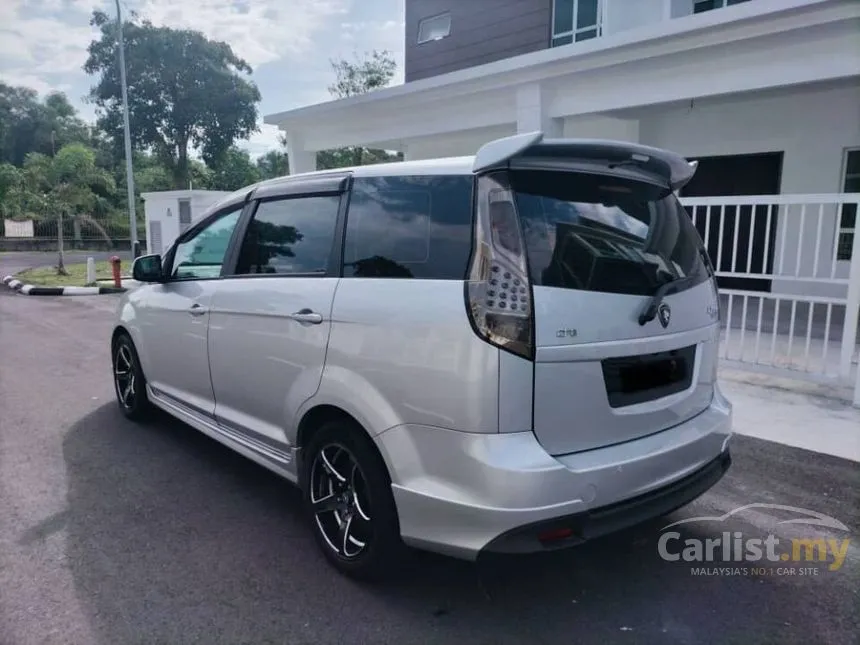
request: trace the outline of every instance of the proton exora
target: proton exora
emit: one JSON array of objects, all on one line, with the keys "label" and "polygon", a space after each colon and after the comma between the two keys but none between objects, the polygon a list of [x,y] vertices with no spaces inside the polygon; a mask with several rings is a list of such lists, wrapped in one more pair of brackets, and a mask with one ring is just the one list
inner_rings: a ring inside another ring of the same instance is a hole
[{"label": "proton exora", "polygon": [[140,285],[122,296],[111,344],[116,395],[123,414],[138,420],[156,406],[301,487],[312,531],[329,562],[346,574],[368,578],[388,572],[407,545],[472,560],[484,553],[523,553],[570,546],[672,511],[692,501],[718,482],[730,465],[731,407],[717,383],[720,314],[714,273],[696,229],[675,194],[692,178],[696,167],[678,154],[639,145],[601,140],[550,140],[535,132],[493,141],[472,157],[405,162],[299,174],[259,183],[227,197],[177,237],[164,254],[140,256],[132,270]]}]

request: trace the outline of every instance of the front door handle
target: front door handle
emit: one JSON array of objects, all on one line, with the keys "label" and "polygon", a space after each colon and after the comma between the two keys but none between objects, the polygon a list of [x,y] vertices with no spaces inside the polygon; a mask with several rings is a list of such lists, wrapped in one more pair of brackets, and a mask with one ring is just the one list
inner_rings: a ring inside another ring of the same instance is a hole
[{"label": "front door handle", "polygon": [[302,323],[317,324],[321,324],[323,321],[323,315],[316,313],[309,309],[305,308],[288,316],[289,319]]},{"label": "front door handle", "polygon": [[191,315],[197,317],[204,315],[208,312],[208,308],[204,307],[197,303],[195,303],[187,310]]}]

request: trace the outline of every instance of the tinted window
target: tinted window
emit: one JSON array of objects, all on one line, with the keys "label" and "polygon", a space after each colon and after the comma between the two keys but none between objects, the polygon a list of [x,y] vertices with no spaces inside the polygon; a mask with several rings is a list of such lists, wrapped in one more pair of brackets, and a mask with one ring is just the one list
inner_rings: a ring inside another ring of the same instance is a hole
[{"label": "tinted window", "polygon": [[314,196],[260,202],[249,225],[237,265],[236,274],[274,274],[325,273],[329,266],[340,200],[339,196]]},{"label": "tinted window", "polygon": [[185,279],[192,278],[214,278],[220,275],[222,266],[232,235],[237,224],[242,208],[225,214],[199,231],[191,238],[177,245],[172,264],[172,277]]},{"label": "tinted window", "polygon": [[691,286],[709,278],[710,270],[698,232],[674,195],[659,187],[605,176],[543,171],[522,171],[509,173],[526,242],[531,275],[536,285],[604,292],[643,295],[651,294],[663,281],[693,275]]},{"label": "tinted window", "polygon": [[472,178],[465,176],[359,178],[355,180],[348,213],[344,260],[344,276],[362,277],[464,280],[471,248],[472,232]]}]

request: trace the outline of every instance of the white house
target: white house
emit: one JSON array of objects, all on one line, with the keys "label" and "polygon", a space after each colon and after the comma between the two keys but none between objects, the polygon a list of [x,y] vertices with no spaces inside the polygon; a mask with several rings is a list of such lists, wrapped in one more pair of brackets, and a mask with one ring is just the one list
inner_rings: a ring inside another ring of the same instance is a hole
[{"label": "white house", "polygon": [[192,190],[177,190],[141,193],[144,203],[147,253],[163,253],[177,237],[203,214],[205,210],[230,192],[224,191]]},{"label": "white house", "polygon": [[[860,194],[860,0],[753,0],[737,3],[714,0],[719,9],[694,14],[690,0],[597,0],[601,18],[597,37],[430,77],[368,94],[273,114],[264,119],[286,132],[292,173],[314,170],[316,151],[347,145],[362,145],[403,151],[407,160],[472,154],[487,140],[540,129],[550,136],[615,138],[672,149],[700,162],[697,176],[682,194],[706,242],[722,281],[730,281],[728,292],[777,297],[817,296],[819,304],[848,305],[845,338],[856,333],[857,302],[860,298],[860,261],[855,262],[855,286],[849,289],[850,258],[859,256],[853,218]],[[849,368],[853,343],[843,352],[842,371]]]}]

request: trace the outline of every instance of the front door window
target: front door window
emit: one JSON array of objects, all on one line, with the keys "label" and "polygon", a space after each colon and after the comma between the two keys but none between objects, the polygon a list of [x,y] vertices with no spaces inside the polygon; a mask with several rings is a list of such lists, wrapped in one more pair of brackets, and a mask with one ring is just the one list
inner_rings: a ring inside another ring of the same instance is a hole
[{"label": "front door window", "polygon": [[241,213],[241,207],[223,215],[198,232],[192,237],[182,242],[177,246],[172,265],[171,277],[175,279],[202,279],[219,277],[229,244]]}]

